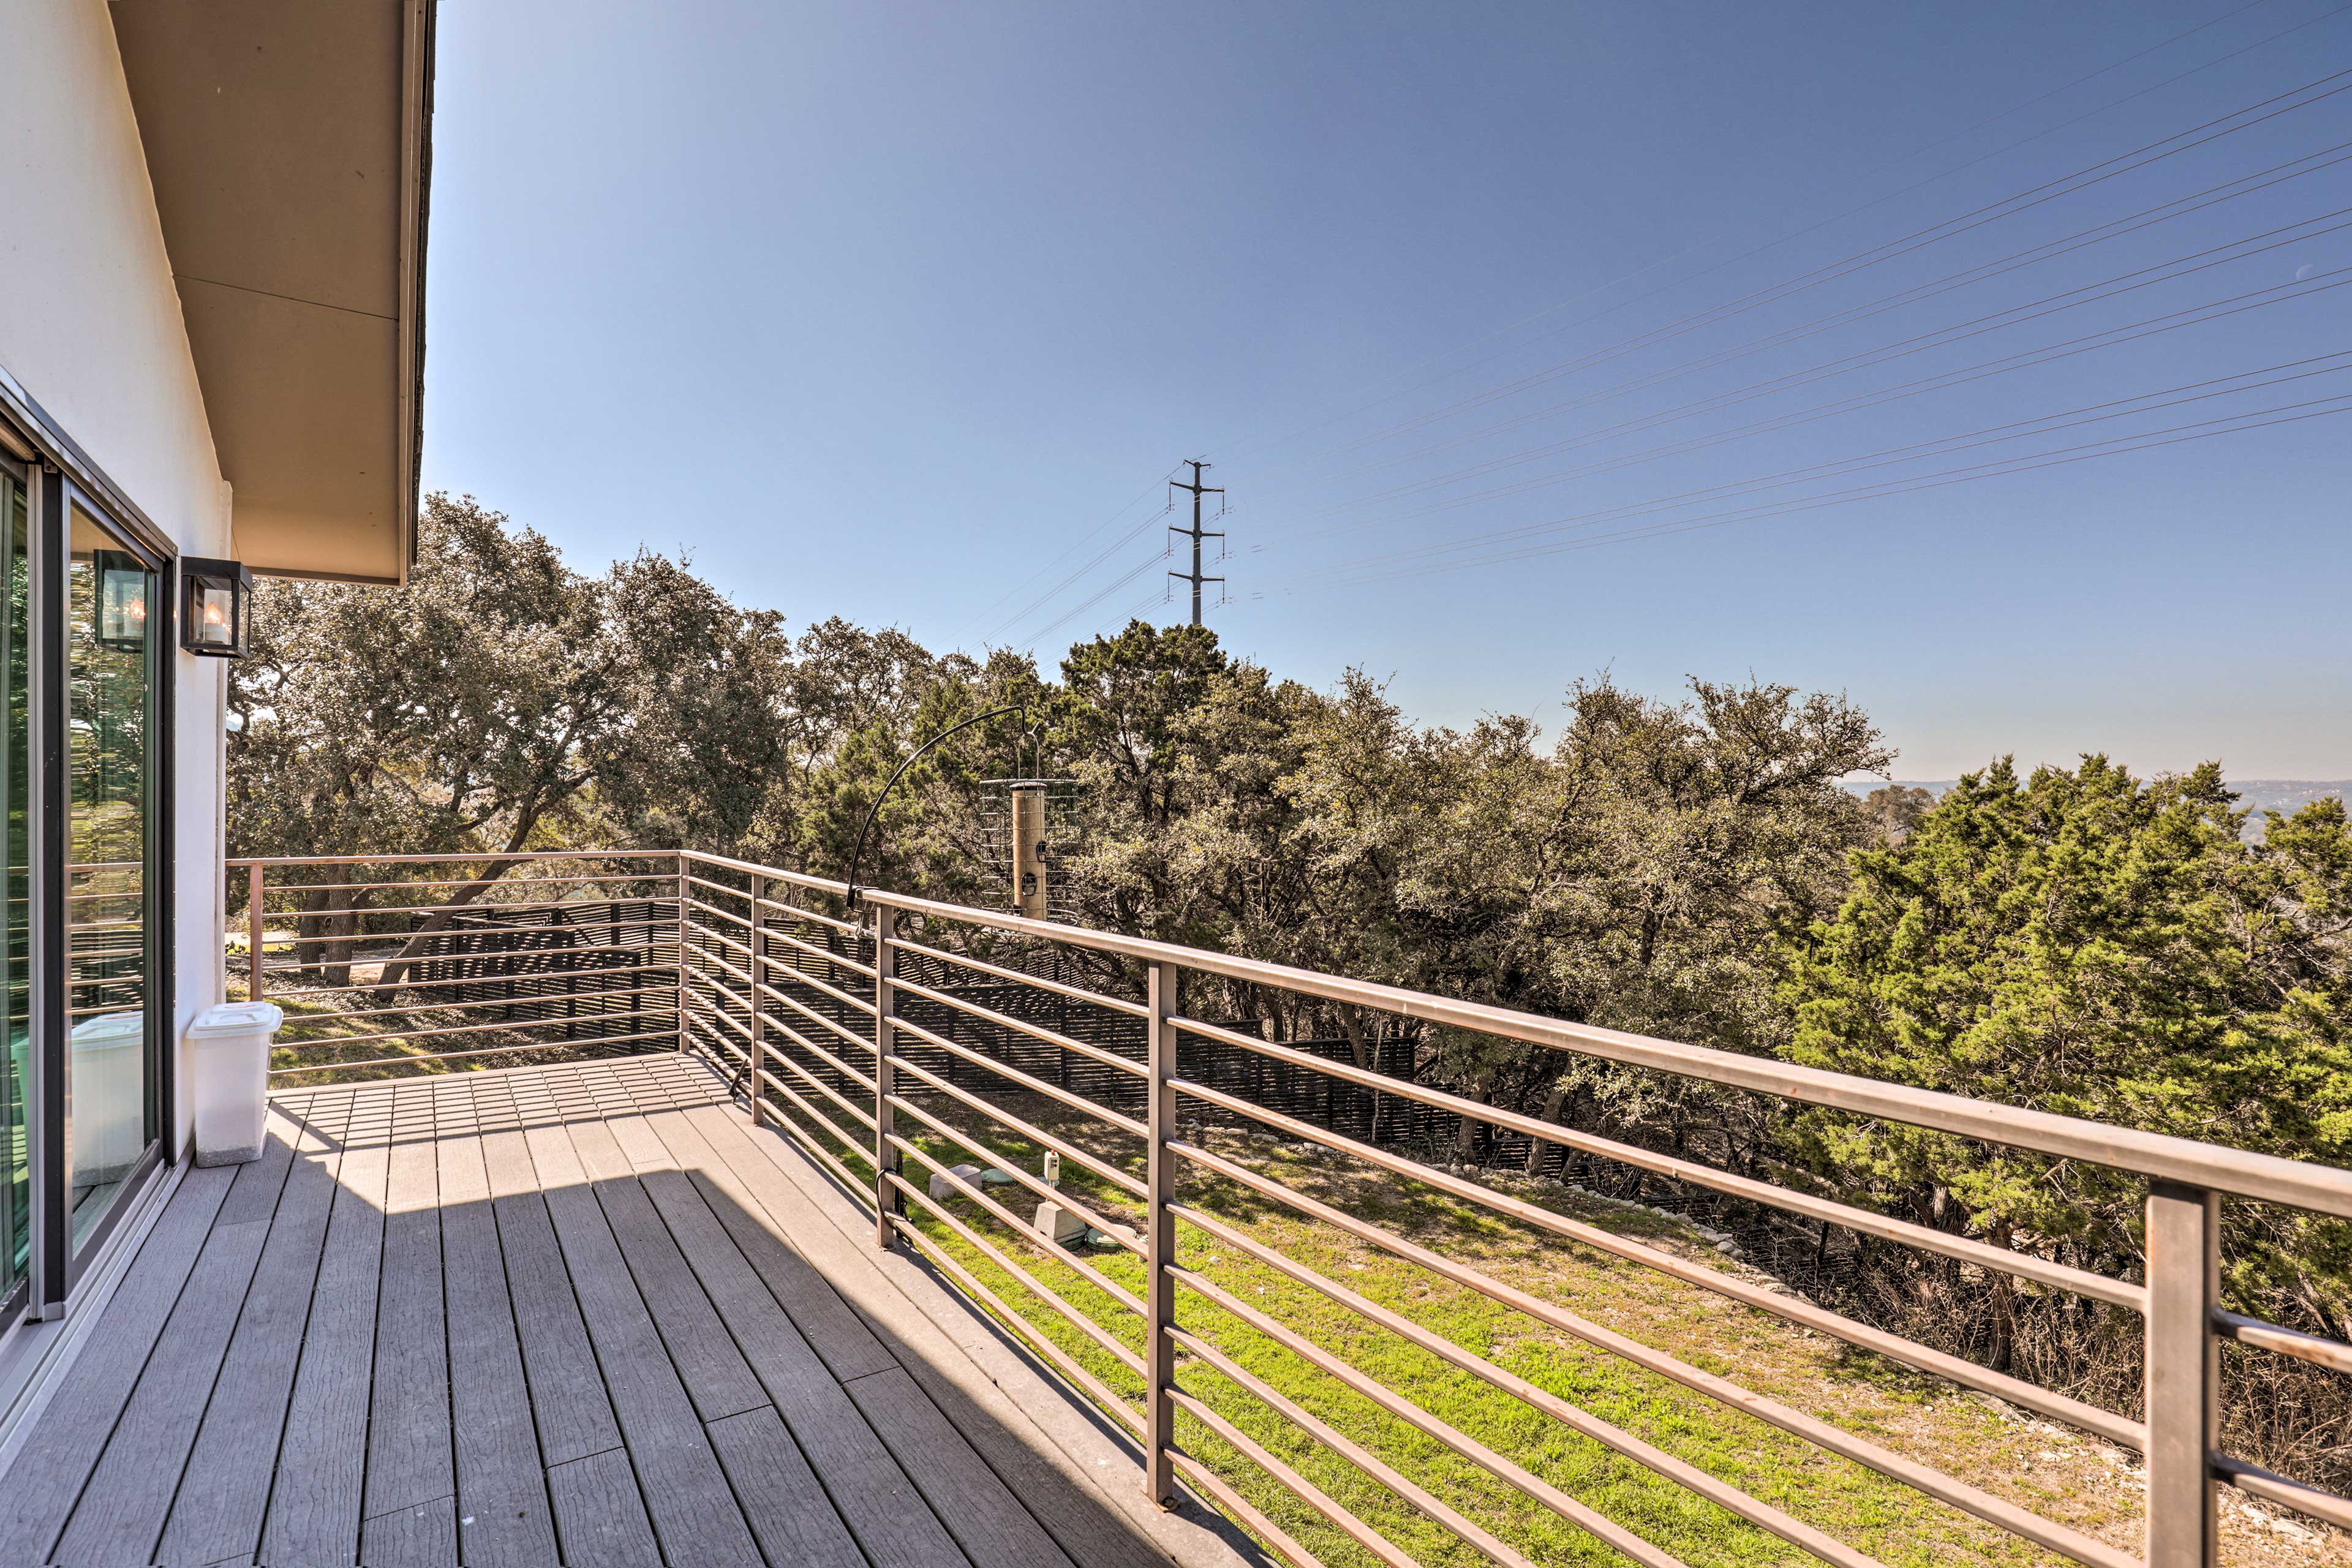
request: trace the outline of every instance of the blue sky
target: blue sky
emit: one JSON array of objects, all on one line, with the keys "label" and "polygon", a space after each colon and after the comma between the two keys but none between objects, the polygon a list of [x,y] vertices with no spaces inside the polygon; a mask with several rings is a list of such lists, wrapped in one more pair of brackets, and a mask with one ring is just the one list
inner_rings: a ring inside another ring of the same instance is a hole
[{"label": "blue sky", "polygon": [[[911,5],[451,0],[440,12],[425,477],[543,530],[587,570],[643,546],[683,552],[741,603],[903,626],[932,647],[1034,644],[1045,660],[1129,611],[1159,617],[1160,479],[1183,457],[1207,457],[1231,498],[1228,602],[1208,616],[1233,648],[1317,686],[1360,665],[1416,717],[1456,725],[1498,710],[1557,720],[1567,683],[1604,668],[1643,690],[1754,675],[1851,693],[1889,732],[1903,777],[1947,777],[2004,752],[2035,762],[2101,748],[2148,772],[2218,756],[2237,777],[2352,777],[2351,529],[2352,321],[2351,160],[2352,49],[2342,0],[2168,0],[2051,5]],[[1631,539],[1617,534],[1780,504],[1799,510]],[[2049,464],[1948,484],[1979,464]]]}]

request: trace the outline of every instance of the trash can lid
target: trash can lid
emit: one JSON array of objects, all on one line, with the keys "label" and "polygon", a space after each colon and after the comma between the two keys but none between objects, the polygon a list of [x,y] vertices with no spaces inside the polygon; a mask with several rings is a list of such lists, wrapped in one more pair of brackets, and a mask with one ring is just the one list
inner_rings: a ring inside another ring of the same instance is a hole
[{"label": "trash can lid", "polygon": [[118,1045],[144,1040],[144,1009],[132,1009],[90,1017],[75,1026],[70,1032],[71,1042],[81,1047]]},{"label": "trash can lid", "polygon": [[283,1011],[272,1003],[259,1001],[214,1005],[206,1009],[188,1026],[187,1035],[190,1039],[274,1033],[283,1022]]}]

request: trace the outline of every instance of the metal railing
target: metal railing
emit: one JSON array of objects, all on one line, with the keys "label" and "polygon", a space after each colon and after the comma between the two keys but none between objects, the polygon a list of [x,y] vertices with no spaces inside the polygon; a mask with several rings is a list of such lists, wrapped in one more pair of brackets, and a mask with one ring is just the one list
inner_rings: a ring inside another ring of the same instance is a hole
[{"label": "metal railing", "polygon": [[[1517,1498],[1648,1568],[1678,1568],[1661,1545],[1395,1388],[1206,1266],[1210,1247],[1295,1285],[1372,1333],[1407,1346],[1814,1559],[1843,1568],[1875,1568],[1871,1554],[1351,1286],[1271,1239],[1251,1216],[1273,1214],[1397,1262],[1718,1406],[1724,1418],[1749,1417],[2059,1557],[2095,1568],[2206,1568],[2216,1562],[2220,1485],[2351,1530],[2352,1502],[2219,1451],[2222,1342],[2352,1373],[2352,1346],[2227,1311],[2219,1298],[2220,1203],[2225,1197],[2352,1219],[2352,1173],[1596,1027],[1207,952],[869,889],[853,910],[841,883],[717,857],[689,854],[551,858],[659,866],[630,882],[671,879],[674,1045],[704,1051],[748,1092],[753,1119],[774,1125],[874,1212],[877,1246],[908,1245],[1010,1327],[1140,1444],[1150,1495],[1173,1500],[1181,1477],[1298,1565],[1319,1561],[1265,1506],[1265,1477],[1363,1554],[1404,1568],[1417,1558],[1250,1432],[1198,1385],[1212,1373],[1349,1464],[1461,1549],[1510,1568],[1535,1562],[1500,1520],[1446,1495],[1286,1393],[1205,1326],[1202,1308],[1244,1327]],[[2117,1279],[1482,1103],[1188,1013],[1187,977],[1206,977],[2136,1173],[2147,1179],[2144,1278]],[[1980,1364],[1208,1083],[1197,1062],[1209,1048],[1256,1058],[1691,1185],[2144,1319],[2142,1414],[2122,1414]],[[2141,1556],[1538,1294],[1447,1246],[1311,1193],[1204,1131],[1204,1121],[1259,1127],[1542,1235],[1622,1260],[2014,1406],[2143,1457],[2147,1482]],[[1005,1149],[1053,1154],[1076,1173],[1067,1184],[1022,1167]]]},{"label": "metal railing", "polygon": [[247,858],[229,861],[231,908],[242,903],[244,952],[229,954],[245,997],[275,1002],[287,1012],[270,1070],[273,1079],[466,1064],[492,1066],[561,1053],[583,1056],[677,1047],[679,1035],[678,856],[669,852],[541,852],[502,856],[433,855]]}]

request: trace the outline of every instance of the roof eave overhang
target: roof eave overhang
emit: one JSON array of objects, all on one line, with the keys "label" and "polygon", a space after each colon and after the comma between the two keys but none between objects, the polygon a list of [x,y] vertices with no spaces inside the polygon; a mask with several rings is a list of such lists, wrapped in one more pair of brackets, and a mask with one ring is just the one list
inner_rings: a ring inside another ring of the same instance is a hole
[{"label": "roof eave overhang", "polygon": [[421,426],[426,227],[430,172],[435,0],[111,0],[115,26],[215,449],[233,490],[234,552],[257,574],[350,582],[403,583],[414,560]]}]

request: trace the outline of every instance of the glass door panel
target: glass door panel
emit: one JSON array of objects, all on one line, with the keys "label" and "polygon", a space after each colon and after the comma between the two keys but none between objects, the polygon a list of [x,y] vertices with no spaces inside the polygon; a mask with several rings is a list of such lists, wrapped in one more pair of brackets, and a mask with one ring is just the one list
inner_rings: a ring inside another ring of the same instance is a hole
[{"label": "glass door panel", "polygon": [[153,828],[151,791],[155,702],[150,608],[158,603],[156,574],[78,500],[70,505],[66,591],[68,833],[66,1139],[70,1238],[76,1251],[102,1220],[157,1133],[149,1006],[153,963],[150,862]]},{"label": "glass door panel", "polygon": [[7,1050],[0,1068],[0,1302],[12,1299],[28,1278],[32,1232],[32,1176],[28,1115],[35,1101],[30,1090],[32,1037],[30,1007],[31,848],[27,721],[29,689],[27,489],[15,474],[0,470],[0,816],[5,816],[6,912],[4,937],[0,937],[0,981],[5,981]]}]

